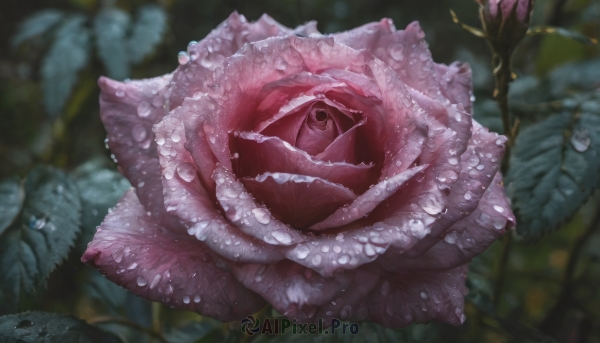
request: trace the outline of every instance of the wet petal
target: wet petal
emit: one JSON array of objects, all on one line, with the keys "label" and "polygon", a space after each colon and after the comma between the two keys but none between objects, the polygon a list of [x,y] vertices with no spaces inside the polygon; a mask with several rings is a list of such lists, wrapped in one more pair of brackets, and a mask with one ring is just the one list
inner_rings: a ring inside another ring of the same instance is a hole
[{"label": "wet petal", "polygon": [[276,172],[311,176],[320,178],[331,182],[340,184],[361,194],[375,179],[373,165],[355,165],[341,162],[335,163],[330,163],[317,160],[306,153],[295,148],[286,142],[275,137],[266,137],[256,133],[242,132],[235,137],[239,159],[237,173],[240,177],[252,177],[269,172]]},{"label": "wet petal", "polygon": [[331,228],[339,227],[353,222],[363,217],[365,217],[383,201],[393,194],[407,181],[418,173],[424,170],[429,165],[425,165],[412,168],[399,173],[389,179],[380,182],[361,195],[350,205],[342,207],[324,220],[310,227],[309,230],[325,230]]},{"label": "wet petal", "polygon": [[454,104],[462,104],[467,112],[472,113],[472,70],[468,64],[459,62],[455,62],[448,66],[441,64],[435,64],[435,72],[440,84],[442,93]]},{"label": "wet petal", "polygon": [[83,256],[82,261],[100,270],[107,278],[137,295],[148,300],[161,302],[167,305],[194,311],[206,316],[228,321],[239,319],[260,309],[265,303],[261,297],[243,287],[229,272],[227,263],[202,243],[183,235],[177,235],[158,224],[149,217],[133,191],[128,191],[113,211],[105,218]]},{"label": "wet petal", "polygon": [[464,297],[468,292],[465,281],[468,266],[464,265],[452,270],[440,272],[417,272],[394,274],[382,273],[378,284],[365,301],[369,309],[370,319],[379,324],[392,328],[399,328],[404,327],[414,322],[425,323],[434,320],[455,325],[460,325],[465,321],[464,308]]},{"label": "wet petal", "polygon": [[159,149],[162,179],[164,190],[164,201],[167,212],[174,214],[187,229],[188,234],[203,242],[214,251],[225,258],[236,261],[268,263],[279,261],[283,258],[276,247],[266,244],[262,241],[241,232],[230,224],[218,211],[209,193],[202,183],[193,164],[192,155],[185,149],[186,141],[185,128],[179,117],[170,114],[154,127],[158,141],[163,142]]},{"label": "wet petal", "polygon": [[453,224],[445,233],[443,239],[422,255],[412,258],[401,256],[397,256],[391,259],[380,259],[379,264],[388,271],[413,271],[446,270],[454,268],[471,261],[471,259],[481,253],[508,230],[515,227],[515,218],[510,208],[502,182],[502,176],[498,172],[493,181],[485,192],[476,209],[468,217]]},{"label": "wet petal", "polygon": [[367,122],[363,120],[339,136],[322,152],[316,155],[315,158],[324,161],[356,163],[357,130]]},{"label": "wet petal", "polygon": [[309,268],[304,267],[290,261],[283,261],[276,264],[268,265],[234,265],[233,272],[236,277],[244,286],[260,295],[278,311],[289,318],[293,318],[301,322],[316,322],[325,316],[332,317],[345,310],[346,319],[352,315],[352,307],[365,298],[378,281],[379,269],[375,266],[366,267],[351,271],[342,272],[330,277],[323,277]]},{"label": "wet petal", "polygon": [[124,174],[136,189],[136,193],[144,206],[154,218],[174,226],[176,222],[165,213],[162,198],[162,187],[158,165],[157,148],[151,126],[162,119],[166,114],[162,106],[165,102],[166,88],[171,79],[171,74],[163,76],[151,79],[126,82],[118,82],[102,76],[98,82],[101,90],[100,101],[100,114],[107,133],[108,145],[115,156]]},{"label": "wet petal", "polygon": [[356,199],[356,195],[350,190],[340,185],[319,178],[303,175],[283,173],[266,173],[253,178],[245,178],[241,180],[249,191],[257,200],[262,202],[270,209],[272,214],[285,223],[297,229],[304,229],[316,222],[320,221],[328,216],[340,207]]},{"label": "wet petal", "polygon": [[213,178],[216,183],[216,196],[229,220],[245,233],[253,237],[260,239],[269,244],[278,245],[286,245],[295,244],[304,241],[303,236],[297,231],[284,224],[279,220],[274,218],[268,209],[258,205],[252,195],[248,193],[244,187],[235,177],[231,172],[219,166],[215,171]]}]

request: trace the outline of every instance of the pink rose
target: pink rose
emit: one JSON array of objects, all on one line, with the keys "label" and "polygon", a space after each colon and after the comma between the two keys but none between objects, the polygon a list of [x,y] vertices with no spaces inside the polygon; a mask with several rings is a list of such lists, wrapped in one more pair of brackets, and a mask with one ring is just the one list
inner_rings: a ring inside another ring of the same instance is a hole
[{"label": "pink rose", "polygon": [[101,115],[108,134],[108,144],[135,190],[127,192],[101,225],[81,260],[103,272],[109,279],[144,298],[227,321],[243,318],[269,303],[282,314],[304,322],[333,318],[355,321],[370,320],[392,328],[435,320],[459,325],[465,319],[463,312],[467,263],[515,224],[498,169],[506,139],[474,122],[471,115],[471,72],[467,64],[435,65],[417,22],[398,32],[389,18],[335,35],[320,35],[312,22],[293,30],[282,26],[266,15],[252,24],[236,12],[199,43],[192,42],[175,72],[158,78],[121,83],[101,77]]}]

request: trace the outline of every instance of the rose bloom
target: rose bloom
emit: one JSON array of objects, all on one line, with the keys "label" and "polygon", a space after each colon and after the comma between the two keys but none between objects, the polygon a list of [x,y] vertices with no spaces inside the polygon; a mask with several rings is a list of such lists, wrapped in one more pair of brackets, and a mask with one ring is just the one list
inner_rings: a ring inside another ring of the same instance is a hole
[{"label": "rose bloom", "polygon": [[490,132],[472,119],[471,71],[467,64],[455,63],[448,66],[434,63],[418,23],[412,23],[404,30],[396,30],[389,18],[330,36],[318,33],[314,22],[290,30],[265,15],[253,24],[235,12],[202,41],[190,43],[187,53],[180,53],[180,66],[172,73],[152,79],[120,82],[101,77],[101,117],[108,133],[108,144],[116,157],[121,171],[134,186],[105,218],[81,260],[101,271],[107,278],[143,298],[225,321],[237,320],[260,310],[268,303],[285,316],[309,323],[334,318],[352,321],[372,321],[388,327],[402,327],[414,322],[435,320],[458,325],[464,321],[465,280],[468,262],[516,224],[498,170],[506,138]]}]

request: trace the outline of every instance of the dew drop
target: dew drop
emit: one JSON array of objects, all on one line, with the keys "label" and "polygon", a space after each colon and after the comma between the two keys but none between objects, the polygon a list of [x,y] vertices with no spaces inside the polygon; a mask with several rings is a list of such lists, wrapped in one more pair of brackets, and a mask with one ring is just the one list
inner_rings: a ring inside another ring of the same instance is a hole
[{"label": "dew drop", "polygon": [[452,165],[457,165],[458,163],[458,159],[454,157],[448,159],[448,163]]},{"label": "dew drop", "polygon": [[310,249],[307,247],[303,245],[300,245],[296,250],[297,258],[301,259],[305,259],[308,255],[310,253]]},{"label": "dew drop", "polygon": [[376,253],[375,249],[373,245],[369,243],[368,243],[364,245],[364,253],[368,256],[370,257],[375,255]]},{"label": "dew drop", "polygon": [[273,231],[271,234],[277,241],[283,244],[290,244],[292,240],[291,236],[287,233],[283,231]]},{"label": "dew drop", "polygon": [[339,264],[344,265],[348,263],[349,259],[350,258],[346,255],[343,255],[338,258],[338,262]]},{"label": "dew drop", "polygon": [[189,304],[190,302],[190,297],[186,295],[186,296],[183,297],[183,301],[185,304]]},{"label": "dew drop", "polygon": [[287,69],[288,65],[287,61],[283,58],[284,57],[279,56],[275,59],[275,68],[280,71],[283,71]]},{"label": "dew drop", "polygon": [[188,63],[189,63],[190,59],[191,59],[188,53],[184,51],[182,51],[178,53],[178,62],[180,65],[184,65]]},{"label": "dew drop", "polygon": [[588,148],[590,144],[590,137],[589,132],[586,128],[582,130],[577,130],[573,133],[571,137],[570,142],[574,149],[579,152],[585,152]]},{"label": "dew drop", "polygon": [[113,259],[116,263],[120,263],[122,260],[124,254],[123,252],[123,248],[122,248],[115,250],[111,255]]},{"label": "dew drop", "polygon": [[333,250],[335,253],[339,253],[343,250],[342,249],[339,245],[335,245],[333,248]]},{"label": "dew drop", "polygon": [[403,61],[404,59],[404,45],[400,43],[400,44],[393,45],[389,50],[390,56],[396,61]]},{"label": "dew drop", "polygon": [[138,286],[142,287],[147,285],[147,283],[146,279],[142,277],[138,277],[136,281],[136,282]]},{"label": "dew drop", "polygon": [[464,199],[467,200],[468,200],[472,199],[472,195],[471,193],[467,191],[464,195]]},{"label": "dew drop", "polygon": [[196,174],[195,168],[189,164],[185,162],[183,162],[178,165],[176,170],[179,177],[183,180],[187,182],[190,182],[195,178]]},{"label": "dew drop", "polygon": [[157,274],[153,279],[149,287],[151,289],[155,288],[158,284],[160,281],[162,277],[161,274]]},{"label": "dew drop", "polygon": [[322,260],[322,259],[321,255],[317,254],[315,254],[312,259],[311,261],[314,266],[317,266],[321,264]]},{"label": "dew drop", "polygon": [[269,213],[265,210],[261,208],[256,208],[252,210],[252,212],[258,222],[265,225],[269,224],[271,220],[270,217]]},{"label": "dew drop", "polygon": [[467,164],[471,167],[475,167],[480,161],[479,157],[474,153],[466,160]]},{"label": "dew drop", "polygon": [[329,250],[329,246],[325,245],[321,247],[321,251],[325,253],[327,253]]},{"label": "dew drop", "polygon": [[199,303],[201,301],[201,297],[198,295],[194,295],[193,299],[194,303]]},{"label": "dew drop", "polygon": [[503,213],[505,209],[501,206],[497,205],[493,205],[494,210],[500,213]]},{"label": "dew drop", "polygon": [[143,125],[139,124],[133,127],[132,132],[133,139],[138,143],[143,141],[147,136],[147,131],[145,127]]},{"label": "dew drop", "polygon": [[137,106],[137,113],[139,117],[144,118],[148,117],[151,113],[151,106],[148,102],[144,101],[141,101]]}]

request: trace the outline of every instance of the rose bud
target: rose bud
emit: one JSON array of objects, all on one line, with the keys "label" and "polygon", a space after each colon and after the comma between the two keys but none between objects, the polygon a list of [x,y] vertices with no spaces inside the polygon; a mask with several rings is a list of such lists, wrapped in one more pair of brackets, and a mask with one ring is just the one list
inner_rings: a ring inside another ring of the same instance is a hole
[{"label": "rose bud", "polygon": [[481,20],[485,31],[491,39],[495,41],[494,45],[503,46],[512,51],[517,44],[525,35],[528,29],[532,11],[534,4],[534,0],[477,0],[482,6],[480,12]]},{"label": "rose bud", "polygon": [[516,224],[498,170],[507,138],[490,131],[472,119],[470,66],[460,63],[434,64],[418,23],[413,22],[404,30],[397,30],[388,18],[345,32],[325,36],[318,33],[314,21],[291,30],[265,15],[252,24],[235,12],[203,40],[190,44],[173,73],[151,79],[120,82],[101,77],[100,114],[108,134],[108,143],[122,170],[133,186],[105,218],[81,260],[103,272],[108,279],[144,298],[225,321],[238,320],[270,304],[281,313],[300,322],[331,322],[332,317],[352,321],[372,321],[391,328],[433,320],[459,325],[464,321],[465,280],[469,262]]}]

